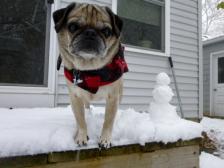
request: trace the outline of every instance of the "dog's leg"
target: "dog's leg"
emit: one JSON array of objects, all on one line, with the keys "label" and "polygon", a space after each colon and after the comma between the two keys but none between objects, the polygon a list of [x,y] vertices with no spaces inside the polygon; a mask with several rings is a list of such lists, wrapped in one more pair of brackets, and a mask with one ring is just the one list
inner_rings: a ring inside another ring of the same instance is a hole
[{"label": "dog's leg", "polygon": [[87,145],[88,138],[87,133],[87,126],[85,120],[85,115],[84,104],[81,98],[80,98],[73,94],[72,96],[71,94],[71,101],[73,112],[74,113],[77,124],[77,131],[75,139],[77,144],[80,146],[83,145]]},{"label": "dog's leg", "polygon": [[99,147],[103,148],[107,148],[111,147],[111,140],[113,125],[117,110],[118,106],[119,96],[120,95],[116,94],[112,96],[109,96],[106,101],[106,108],[105,117],[104,121],[103,128],[100,140]]},{"label": "dog's leg", "polygon": [[86,111],[86,112],[90,112],[90,103],[87,101],[85,101],[84,104]]}]

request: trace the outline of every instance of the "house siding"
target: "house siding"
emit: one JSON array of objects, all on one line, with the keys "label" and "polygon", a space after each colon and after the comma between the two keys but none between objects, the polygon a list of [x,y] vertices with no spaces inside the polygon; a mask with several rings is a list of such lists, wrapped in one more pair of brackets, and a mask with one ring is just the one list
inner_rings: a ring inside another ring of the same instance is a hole
[{"label": "house siding", "polygon": [[207,45],[203,45],[203,98],[204,114],[210,115],[210,76],[211,78],[210,69],[210,57],[211,53],[217,52],[221,50],[224,50],[224,41],[220,42]]},{"label": "house siding", "polygon": [[[170,5],[170,53],[173,58],[178,85],[183,106],[183,109],[185,117],[198,117],[199,107],[199,35],[198,20],[199,16],[198,11],[199,2],[196,0],[189,0],[185,1],[179,0],[171,0]],[[172,76],[167,57],[153,55],[134,52],[125,51],[125,56],[128,63],[130,72],[124,75],[124,92],[122,102],[120,106],[122,108],[126,108],[130,107],[142,111],[146,111],[152,98],[152,91],[154,87],[156,75],[161,72],[166,72],[171,78],[171,86],[174,90],[174,86]],[[63,74],[62,67],[61,70],[58,74],[56,105],[61,106],[69,105],[69,100],[68,93]],[[111,0],[102,0],[92,1],[90,0],[85,2],[96,3],[103,5],[112,6]],[[67,5],[70,1],[68,0],[61,0],[59,6],[62,7]],[[172,103],[177,104],[176,93],[172,102]],[[99,102],[96,104],[103,105],[104,102]]]}]

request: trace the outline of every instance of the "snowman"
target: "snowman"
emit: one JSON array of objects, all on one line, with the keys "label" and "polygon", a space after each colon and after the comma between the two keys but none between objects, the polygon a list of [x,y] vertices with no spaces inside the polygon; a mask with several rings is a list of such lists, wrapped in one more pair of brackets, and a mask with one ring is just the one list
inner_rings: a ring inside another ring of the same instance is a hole
[{"label": "snowman", "polygon": [[151,103],[150,104],[149,110],[152,121],[157,122],[172,122],[180,119],[180,118],[177,114],[176,110],[176,106],[171,105],[170,102],[171,101],[174,94],[172,90],[169,85],[170,83],[170,79],[168,75],[166,73],[162,72],[163,73],[158,74],[156,78],[156,84],[154,89],[152,93],[153,97],[153,99]]}]

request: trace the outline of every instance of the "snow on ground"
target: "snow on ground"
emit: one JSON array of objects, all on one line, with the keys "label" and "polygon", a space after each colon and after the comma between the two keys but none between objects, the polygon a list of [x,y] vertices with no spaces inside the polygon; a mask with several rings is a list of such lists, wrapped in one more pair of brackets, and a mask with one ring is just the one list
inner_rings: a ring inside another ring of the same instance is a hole
[{"label": "snow on ground", "polygon": [[[204,117],[201,122],[201,124],[203,127],[203,129],[207,134],[210,139],[214,141],[215,145],[216,146],[218,155],[222,158],[224,158],[224,120],[222,119],[214,119],[206,117]],[[224,165],[223,166],[224,168]]]},{"label": "snow on ground", "polygon": [[200,156],[200,168],[223,168],[224,166],[224,160],[223,160],[218,157],[211,154],[210,154],[203,152],[202,152]]},{"label": "snow on ground", "polygon": [[[79,149],[75,143],[73,138],[75,133],[76,125],[70,105],[66,108],[44,108],[22,109],[13,109],[13,110],[1,108],[0,111],[0,157],[43,153],[55,151],[62,151]],[[149,113],[141,113],[137,112],[132,109],[128,109],[126,110],[119,110],[115,122],[113,131],[112,142],[113,145],[118,145],[138,143],[144,145],[145,142],[161,141],[165,143],[170,142],[174,142],[180,139],[187,140],[192,139],[196,137],[200,137],[202,129],[201,125],[197,123],[180,119],[173,121],[159,123],[151,120]],[[86,112],[86,117],[88,128],[88,132],[90,139],[86,148],[90,148],[97,147],[98,141],[103,124],[104,114],[104,107],[92,107],[90,112]]]}]

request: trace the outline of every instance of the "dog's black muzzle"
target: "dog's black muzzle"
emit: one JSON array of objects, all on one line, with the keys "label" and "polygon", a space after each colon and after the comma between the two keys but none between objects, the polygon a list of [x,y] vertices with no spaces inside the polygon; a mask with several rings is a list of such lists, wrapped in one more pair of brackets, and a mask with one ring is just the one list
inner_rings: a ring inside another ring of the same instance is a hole
[{"label": "dog's black muzzle", "polygon": [[102,48],[102,40],[100,36],[98,34],[95,29],[89,28],[87,30],[86,28],[83,32],[78,35],[74,41],[73,46],[76,52],[81,51],[88,53],[94,53],[98,54]]}]

